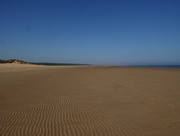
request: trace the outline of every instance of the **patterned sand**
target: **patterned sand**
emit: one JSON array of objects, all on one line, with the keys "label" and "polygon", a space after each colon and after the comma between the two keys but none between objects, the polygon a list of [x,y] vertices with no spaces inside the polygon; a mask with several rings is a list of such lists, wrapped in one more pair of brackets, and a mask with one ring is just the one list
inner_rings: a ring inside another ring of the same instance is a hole
[{"label": "patterned sand", "polygon": [[176,68],[146,68],[124,67],[56,67],[32,66],[24,68],[15,66],[12,71],[12,66],[0,66],[0,135],[3,136],[180,136],[180,69]]}]

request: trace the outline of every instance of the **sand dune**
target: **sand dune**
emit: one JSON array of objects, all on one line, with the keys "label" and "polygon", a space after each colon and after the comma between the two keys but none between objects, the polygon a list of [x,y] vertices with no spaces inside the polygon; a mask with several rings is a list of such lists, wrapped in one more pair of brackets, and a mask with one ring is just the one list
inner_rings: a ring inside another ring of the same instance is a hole
[{"label": "sand dune", "polygon": [[43,66],[15,67],[12,71],[12,66],[4,66],[0,65],[0,135],[3,136],[179,136],[180,134],[180,83],[180,69],[176,68],[150,68],[116,67],[73,67],[69,68],[55,67],[51,68]]}]

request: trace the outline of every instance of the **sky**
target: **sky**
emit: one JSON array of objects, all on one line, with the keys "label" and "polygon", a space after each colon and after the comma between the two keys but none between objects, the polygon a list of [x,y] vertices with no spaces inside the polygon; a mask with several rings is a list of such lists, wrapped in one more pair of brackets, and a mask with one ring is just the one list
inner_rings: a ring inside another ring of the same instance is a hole
[{"label": "sky", "polygon": [[154,65],[180,64],[180,0],[0,0],[0,59],[18,59],[30,62],[42,62],[65,63],[75,63],[99,65]]}]

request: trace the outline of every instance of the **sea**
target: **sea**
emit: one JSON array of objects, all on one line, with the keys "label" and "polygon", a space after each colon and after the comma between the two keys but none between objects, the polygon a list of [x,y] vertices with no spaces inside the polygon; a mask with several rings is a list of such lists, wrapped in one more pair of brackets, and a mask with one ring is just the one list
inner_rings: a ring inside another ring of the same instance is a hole
[{"label": "sea", "polygon": [[139,67],[160,67],[173,68],[180,68],[180,65],[130,65],[128,66]]}]

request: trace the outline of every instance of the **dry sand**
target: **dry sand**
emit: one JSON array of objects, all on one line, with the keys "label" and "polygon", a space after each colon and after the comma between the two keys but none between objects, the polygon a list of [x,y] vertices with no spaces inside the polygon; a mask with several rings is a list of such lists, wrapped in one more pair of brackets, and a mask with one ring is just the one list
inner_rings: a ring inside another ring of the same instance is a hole
[{"label": "dry sand", "polygon": [[0,65],[0,136],[180,136],[180,69],[176,68],[152,68],[118,67],[64,67],[55,67],[49,68],[41,66],[24,66]]},{"label": "dry sand", "polygon": [[[9,63],[5,63],[7,64],[0,64],[0,73],[9,72],[25,71],[34,70],[42,69],[46,69],[61,68],[66,68],[75,67],[79,67],[77,66],[47,66],[41,65],[25,64]],[[85,66],[80,66],[83,67]]]}]

